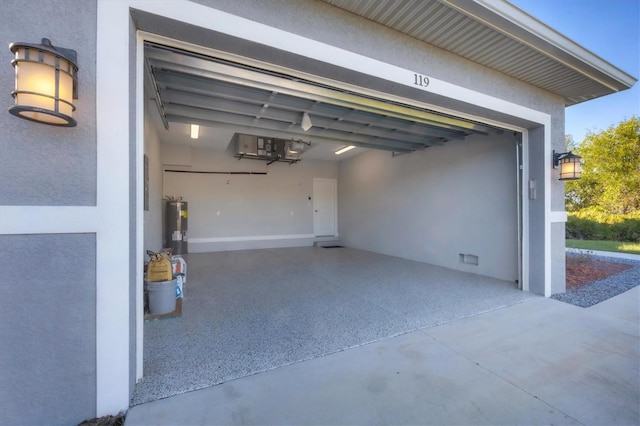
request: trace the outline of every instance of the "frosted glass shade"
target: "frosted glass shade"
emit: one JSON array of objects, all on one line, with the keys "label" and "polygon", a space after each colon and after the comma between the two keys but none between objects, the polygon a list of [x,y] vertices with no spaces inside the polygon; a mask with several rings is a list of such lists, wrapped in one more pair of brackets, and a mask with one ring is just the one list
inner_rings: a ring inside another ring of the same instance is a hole
[{"label": "frosted glass shade", "polygon": [[16,55],[12,63],[15,69],[15,89],[12,93],[15,100],[15,105],[9,109],[12,114],[29,120],[59,126],[73,127],[78,123],[72,116],[75,107],[73,103],[76,82],[77,66],[72,59],[64,56],[72,51],[74,57],[76,52],[65,49],[57,49],[51,45],[49,40],[43,39],[41,45],[18,43],[11,44],[10,49]]},{"label": "frosted glass shade", "polygon": [[581,157],[570,152],[564,153],[556,153],[554,150],[554,167],[560,167],[560,175],[559,180],[576,180],[581,178]]},{"label": "frosted glass shade", "polygon": [[559,180],[575,180],[581,178],[581,168],[580,157],[576,158],[569,158],[560,160],[560,176]]}]

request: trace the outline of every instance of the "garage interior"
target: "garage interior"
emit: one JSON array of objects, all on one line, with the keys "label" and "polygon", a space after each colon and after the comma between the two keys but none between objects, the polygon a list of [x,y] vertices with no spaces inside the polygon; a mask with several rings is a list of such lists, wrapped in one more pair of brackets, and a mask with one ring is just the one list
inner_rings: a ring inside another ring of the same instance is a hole
[{"label": "garage interior", "polygon": [[[144,322],[144,379],[137,385],[132,402],[136,404],[220,383],[225,381],[520,302],[536,296],[518,290],[519,274],[517,136],[513,132],[415,106],[389,95],[382,99],[372,90],[223,53],[209,54],[149,42],[145,43],[145,154],[149,160],[148,209],[145,213],[145,249],[156,249],[167,244],[162,239],[162,197],[181,197],[189,203],[188,278],[184,288],[183,317]],[[319,232],[314,182],[318,180],[336,181],[334,231]],[[269,155],[241,150],[240,135],[275,141]],[[339,248],[314,247],[314,242],[335,241]],[[191,124],[199,125],[199,138],[190,138]],[[348,145],[356,148],[338,156],[335,152]]]}]

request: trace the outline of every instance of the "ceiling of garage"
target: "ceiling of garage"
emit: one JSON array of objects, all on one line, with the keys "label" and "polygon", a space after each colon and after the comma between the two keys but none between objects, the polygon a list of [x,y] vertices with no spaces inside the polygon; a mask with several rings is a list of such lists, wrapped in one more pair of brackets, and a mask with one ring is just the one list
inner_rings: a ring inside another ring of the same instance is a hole
[{"label": "ceiling of garage", "polygon": [[[425,110],[389,102],[296,77],[227,61],[152,43],[145,43],[145,57],[157,105],[166,128],[195,124],[215,128],[234,126],[241,132],[268,137],[290,138],[311,142],[313,150],[320,152],[316,144],[325,145],[323,159],[335,159],[334,151],[343,146],[354,145],[361,148],[385,150],[400,153],[410,153],[454,139],[461,139],[472,134],[488,134],[499,130],[477,123]],[[306,131],[301,127],[304,112],[310,116],[312,127]],[[305,159],[312,153],[306,152]]]}]

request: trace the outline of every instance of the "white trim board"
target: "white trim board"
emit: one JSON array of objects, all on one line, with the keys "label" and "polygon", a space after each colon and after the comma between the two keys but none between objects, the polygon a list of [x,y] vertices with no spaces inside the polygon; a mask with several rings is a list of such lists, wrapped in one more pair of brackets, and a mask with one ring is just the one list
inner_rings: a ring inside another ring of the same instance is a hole
[{"label": "white trim board", "polygon": [[235,237],[207,238],[189,239],[189,253],[200,253],[226,251],[279,248],[306,247],[311,247],[316,239],[312,234],[298,234],[294,235],[251,236]]},{"label": "white trim board", "polygon": [[553,223],[562,223],[567,222],[568,219],[568,215],[566,211],[551,211],[550,214],[550,222]]},{"label": "white trim board", "polygon": [[99,221],[98,208],[94,206],[0,206],[0,235],[31,234],[80,233],[94,233],[98,231],[100,226]]},{"label": "white trim board", "polygon": [[144,166],[140,164],[144,154],[144,54],[144,39],[137,33],[136,45],[137,49],[136,64],[136,145],[135,149],[138,165],[136,179],[137,190],[136,199],[136,245],[138,249],[136,253],[136,335],[141,337],[136,339],[136,384],[143,378],[144,350],[144,256],[143,248],[144,242]]},{"label": "white trim board", "polygon": [[204,243],[238,242],[253,241],[287,240],[296,239],[315,238],[314,234],[292,234],[290,235],[274,235],[252,236],[223,237],[192,238],[189,239],[188,242],[197,244]]},{"label": "white trim board", "polygon": [[[130,39],[130,13],[127,3],[99,1],[97,7],[96,82],[96,117],[97,159],[97,206],[101,233],[97,233],[96,262],[96,417],[115,413],[129,406],[130,341],[129,336],[130,319],[129,314],[129,229],[130,221],[128,203],[130,187],[129,154],[130,139],[129,135],[130,111],[129,93]],[[123,271],[119,279],[114,279],[114,271]]]}]

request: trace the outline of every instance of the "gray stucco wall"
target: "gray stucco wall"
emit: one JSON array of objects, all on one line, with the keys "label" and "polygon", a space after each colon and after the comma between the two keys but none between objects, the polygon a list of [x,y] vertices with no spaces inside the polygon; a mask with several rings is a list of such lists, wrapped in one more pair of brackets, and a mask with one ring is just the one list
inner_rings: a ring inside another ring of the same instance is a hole
[{"label": "gray stucco wall", "polygon": [[[96,239],[94,234],[50,234],[46,235],[0,235],[0,256],[3,260],[0,287],[3,301],[0,305],[0,343],[0,424],[75,424],[96,414]],[[14,89],[14,71],[8,46],[12,42],[40,43],[41,37],[49,38],[55,46],[75,49],[78,53],[79,99],[75,101],[78,126],[73,128],[59,128],[19,119],[5,112],[0,117],[0,205],[31,206],[91,206],[96,204],[96,116],[95,101],[96,16],[97,6],[95,1],[74,0],[36,1],[9,0],[3,2],[3,12],[0,16],[0,40],[5,49],[0,74],[0,88],[6,109],[14,103],[9,93]]]},{"label": "gray stucco wall", "polygon": [[551,223],[551,256],[552,260],[551,265],[551,294],[562,293],[566,292],[566,265],[565,242],[565,223]]},{"label": "gray stucco wall", "polygon": [[535,182],[536,190],[535,199],[531,199],[530,194],[525,194],[529,199],[529,248],[530,252],[529,277],[529,290],[534,293],[544,295],[545,263],[545,243],[544,239],[545,235],[545,212],[544,205],[545,199],[544,176],[548,171],[548,162],[544,161],[542,148],[544,137],[544,127],[541,126],[530,130],[529,135],[530,154],[529,163],[529,179]]},{"label": "gray stucco wall", "polygon": [[[1,134],[0,139],[0,196],[0,205],[96,205],[96,146],[95,89],[96,15],[96,1],[72,0],[39,1],[7,0],[2,3],[3,12],[0,16],[0,44],[2,48],[2,65],[0,69],[0,91],[4,107],[0,119]],[[12,55],[7,46],[12,42],[40,43],[42,37],[49,38],[54,46],[76,49],[78,55],[79,99],[75,101],[77,109],[74,114],[79,124],[74,128],[60,128],[19,119],[5,112],[14,102],[10,94],[14,87],[14,69],[10,64]]]},{"label": "gray stucco wall", "polygon": [[[551,151],[555,150],[557,152],[566,152],[565,141],[565,131],[564,108],[558,110],[554,110],[554,114],[552,118],[551,129]],[[552,158],[549,158],[547,164],[551,174],[551,211],[565,211],[564,186],[564,182],[559,180],[559,169],[552,169]]]},{"label": "gray stucco wall", "polygon": [[95,333],[96,328],[95,253],[95,234],[66,234],[62,235],[30,235],[0,236],[0,251],[3,271],[0,275],[0,325],[0,425],[75,424],[95,416],[96,404],[96,356]]},{"label": "gray stucco wall", "polygon": [[[566,225],[563,221],[559,223],[552,223],[551,228],[551,294],[562,293],[566,292],[566,256],[565,252],[566,242]],[[555,108],[552,120],[552,132],[551,149],[557,152],[566,152],[565,139],[565,113],[564,108]],[[551,211],[565,211],[565,185],[563,181],[559,181],[559,170],[551,170]]]}]

